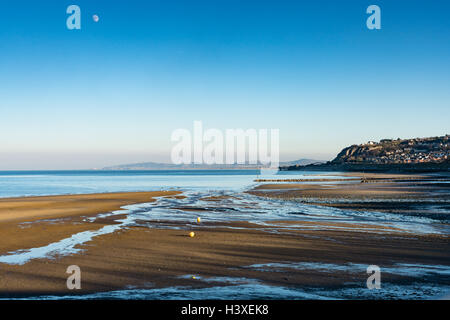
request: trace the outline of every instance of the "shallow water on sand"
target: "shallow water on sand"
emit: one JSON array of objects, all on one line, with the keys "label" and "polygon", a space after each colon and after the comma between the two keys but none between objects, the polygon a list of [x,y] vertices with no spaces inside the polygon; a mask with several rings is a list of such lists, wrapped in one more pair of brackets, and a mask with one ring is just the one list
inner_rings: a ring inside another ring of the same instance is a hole
[{"label": "shallow water on sand", "polygon": [[[399,284],[383,282],[380,289],[368,290],[364,283],[348,283],[344,287],[334,288],[283,286],[278,286],[265,284],[256,279],[224,277],[217,277],[209,278],[196,275],[194,280],[216,285],[203,288],[195,288],[187,286],[181,286],[162,288],[132,289],[120,290],[81,295],[51,296],[43,296],[31,297],[31,299],[49,300],[108,299],[160,300],[172,300],[185,299],[194,300],[213,299],[218,300],[225,299],[229,300],[238,299],[254,300],[252,299],[266,300],[277,299],[300,300],[310,299],[321,300],[360,299],[448,299],[450,292],[450,285],[442,285],[417,278],[417,282],[413,282],[409,284]],[[184,275],[187,280],[194,275]],[[402,272],[409,272],[405,267]]]},{"label": "shallow water on sand", "polygon": [[[258,170],[170,170],[122,171],[88,170],[86,171],[0,171],[0,198],[9,197],[72,194],[116,192],[147,191],[157,191],[162,189],[166,190],[170,188],[186,190],[232,190],[236,191],[243,190],[254,184],[254,180],[258,177],[262,178],[266,176]],[[266,177],[290,178],[324,178],[313,172],[280,172],[276,175],[271,175]],[[336,176],[333,178],[342,179],[343,177]]]},{"label": "shallow water on sand", "polygon": [[121,210],[86,218],[85,222],[92,222],[99,218],[121,216],[115,221],[119,224],[105,226],[97,231],[86,231],[74,234],[70,237],[42,247],[20,250],[0,256],[0,263],[15,264],[23,264],[33,259],[46,258],[75,254],[82,250],[78,246],[90,241],[95,237],[113,232],[132,226],[144,226],[150,228],[184,228],[194,230],[201,227],[196,221],[199,216],[203,222],[213,222],[223,227],[222,223],[242,221],[253,223],[266,232],[287,232],[299,230],[334,230],[357,231],[364,227],[364,232],[369,232],[381,234],[391,234],[394,228],[396,233],[431,234],[450,234],[449,226],[425,217],[373,212],[359,212],[328,207],[316,206],[290,201],[262,198],[243,193],[223,191],[189,191],[182,193],[186,198],[180,199],[173,197],[160,197],[154,202],[126,206]]},{"label": "shallow water on sand", "polygon": [[[450,234],[448,222],[423,215],[394,214],[372,211],[357,211],[305,204],[300,202],[257,197],[243,192],[252,186],[258,172],[244,170],[231,172],[214,172],[176,173],[172,172],[96,173],[87,172],[69,173],[36,173],[0,174],[0,197],[73,193],[89,193],[123,191],[148,191],[164,189],[170,187],[182,189],[185,198],[161,197],[155,202],[126,206],[119,210],[84,219],[88,223],[100,218],[117,216],[116,224],[106,226],[98,230],[77,233],[65,239],[41,247],[18,250],[0,256],[0,263],[21,265],[33,260],[76,254],[83,250],[83,244],[101,235],[112,233],[131,226],[144,226],[150,228],[182,228],[193,230],[202,227],[196,221],[199,216],[209,226],[231,227],[225,223],[242,221],[252,223],[265,232],[296,232],[300,230],[341,230],[370,232],[388,236],[394,232],[400,234]],[[382,290],[368,290],[361,283],[333,289],[283,287],[264,284],[254,279],[236,278],[214,279],[196,276],[199,281],[219,282],[220,286],[197,289],[186,287],[174,287],[159,289],[132,289],[78,296],[59,296],[37,297],[41,299],[199,299],[278,299],[335,299],[339,298],[390,299],[418,299],[443,296],[449,292],[448,281],[441,285],[439,281],[422,281],[429,276],[450,277],[450,266],[395,265],[386,267],[385,272],[418,278],[405,284],[383,283]],[[282,262],[273,264],[246,266],[254,269],[281,272],[291,269],[310,269],[327,272],[341,271],[350,272],[364,272],[363,265],[336,265],[306,262],[297,263]],[[314,178],[303,172],[304,176],[288,175],[283,177]]]},{"label": "shallow water on sand", "polygon": [[[162,288],[151,288],[143,289],[131,288],[120,290],[81,295],[51,296],[45,296],[31,297],[31,299],[51,300],[66,299],[146,299],[155,300],[162,299],[166,300],[181,299],[237,299],[288,299],[293,300],[316,299],[322,300],[355,299],[448,299],[450,292],[450,284],[440,284],[432,276],[448,276],[450,272],[450,266],[430,265],[395,264],[389,267],[381,267],[382,272],[407,276],[414,279],[406,284],[383,282],[381,288],[368,290],[365,283],[354,282],[348,283],[339,288],[304,287],[292,286],[278,286],[265,284],[256,279],[231,277],[208,277],[188,274],[177,278],[186,279],[213,285],[203,288],[195,288],[187,286],[181,286]],[[337,264],[300,262],[302,263],[275,263],[252,265],[246,267],[269,272],[271,268],[275,268],[276,272],[287,272],[291,269],[314,270],[324,272],[342,272],[365,273],[367,266],[359,264]]]}]

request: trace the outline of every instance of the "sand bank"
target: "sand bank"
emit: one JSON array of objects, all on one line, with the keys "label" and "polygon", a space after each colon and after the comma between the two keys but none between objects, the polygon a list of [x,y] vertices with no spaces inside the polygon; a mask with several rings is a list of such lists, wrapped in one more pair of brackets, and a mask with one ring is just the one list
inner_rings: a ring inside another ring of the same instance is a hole
[{"label": "sand bank", "polygon": [[[333,269],[327,272],[312,270],[291,270],[284,272],[246,268],[250,265],[276,262],[310,262],[334,264],[391,265],[395,263],[450,264],[448,239],[437,236],[417,237],[398,237],[391,239],[369,234],[337,231],[305,231],[295,233],[281,232],[277,234],[265,232],[249,225],[244,229],[232,229],[209,225],[196,230],[196,237],[191,238],[186,235],[189,230],[166,230],[137,227],[99,237],[87,244],[83,253],[51,260],[45,259],[34,260],[22,266],[2,265],[0,269],[0,294],[5,295],[72,294],[66,287],[66,268],[70,265],[78,265],[82,271],[82,289],[75,293],[82,293],[115,290],[133,287],[140,288],[158,288],[172,286],[191,286],[195,288],[217,285],[217,283],[207,283],[179,276],[192,275],[204,277],[229,277],[255,279],[267,284],[291,287],[302,286],[315,286],[330,287],[343,285],[349,281],[359,281],[363,286],[367,277],[364,269],[357,273],[336,273]],[[384,280],[394,277],[393,275],[385,275]],[[235,227],[243,227],[244,223],[237,223]]]},{"label": "sand bank", "polygon": [[29,197],[0,199],[0,233],[2,237],[0,244],[0,254],[15,250],[38,247],[60,240],[78,232],[89,230],[96,230],[108,223],[115,223],[110,221],[97,220],[89,223],[83,220],[88,217],[117,210],[126,205],[155,201],[154,197],[177,195],[181,192],[171,191],[158,191],[153,192],[106,193],[94,194]]},{"label": "sand bank", "polygon": [[[194,228],[196,236],[191,239],[188,235],[194,226],[178,221],[150,221],[147,226],[130,226],[115,232],[98,236],[78,247],[83,250],[76,254],[45,259],[34,259],[22,265],[0,264],[0,297],[29,296],[48,294],[79,294],[133,288],[161,288],[179,286],[198,288],[224,285],[224,283],[199,281],[200,277],[205,279],[219,277],[252,279],[268,285],[295,288],[309,287],[339,288],[352,281],[364,288],[367,277],[365,267],[372,264],[387,267],[397,264],[450,265],[450,243],[447,236],[435,234],[427,235],[398,233],[395,229],[386,228],[382,234],[365,231],[370,225],[355,225],[353,231],[346,230],[294,229],[291,225],[301,223],[319,227],[326,222],[278,221],[279,228],[261,226],[245,221],[213,222],[206,219]],[[180,194],[173,192],[148,192],[7,199],[3,199],[0,214],[7,216],[0,223],[3,239],[0,250],[3,255],[13,250],[42,246],[83,230],[90,230],[117,223],[119,216],[99,218],[92,222],[85,222],[84,217],[115,210],[124,205],[152,201],[152,197],[162,196],[183,198]],[[66,270],[69,265],[78,265],[82,272],[82,290],[69,291],[66,286],[67,275]],[[382,281],[414,281],[404,275],[385,273]],[[287,269],[264,267],[249,267],[253,265],[263,265],[272,263],[287,264]],[[357,266],[356,272],[346,271],[351,266]],[[315,266],[304,269],[305,264]],[[334,222],[335,227],[345,226]],[[221,199],[213,196],[214,202]]]}]

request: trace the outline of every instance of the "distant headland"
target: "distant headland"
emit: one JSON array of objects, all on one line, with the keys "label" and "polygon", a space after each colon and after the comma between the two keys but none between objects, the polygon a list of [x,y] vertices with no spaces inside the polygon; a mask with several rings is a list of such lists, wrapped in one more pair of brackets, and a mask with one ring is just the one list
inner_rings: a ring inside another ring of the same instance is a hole
[{"label": "distant headland", "polygon": [[[251,169],[258,170],[265,166],[259,163],[257,164],[213,164],[209,165],[203,164],[182,164],[178,165],[169,163],[147,162],[142,163],[126,164],[113,166],[102,168],[102,170],[191,170],[195,169],[202,170],[223,170],[228,169],[243,170],[241,169],[247,170]],[[299,160],[280,162],[280,166],[286,167],[290,166],[323,163],[324,161],[312,159],[299,159]]]},{"label": "distant headland", "polygon": [[449,141],[450,135],[425,138],[403,139],[383,139],[378,142],[370,141],[364,144],[350,146],[345,148],[331,161],[319,164],[280,166],[280,170],[286,171],[291,170],[350,171],[366,171],[379,172],[383,171],[398,172],[434,172],[449,171],[450,165],[450,146]]}]

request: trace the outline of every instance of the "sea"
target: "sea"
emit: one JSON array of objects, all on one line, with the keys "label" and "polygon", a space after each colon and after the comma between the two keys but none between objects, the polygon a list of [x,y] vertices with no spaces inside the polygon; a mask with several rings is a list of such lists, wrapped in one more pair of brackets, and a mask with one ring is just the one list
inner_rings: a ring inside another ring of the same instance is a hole
[{"label": "sea", "polygon": [[[100,214],[102,217],[118,215],[117,224],[106,226],[99,230],[80,232],[68,238],[38,248],[26,248],[0,255],[0,264],[22,265],[32,260],[76,254],[83,250],[83,245],[96,237],[138,224],[154,228],[156,221],[180,221],[192,228],[196,228],[194,222],[198,213],[178,209],[186,206],[207,208],[202,213],[202,220],[214,222],[247,221],[258,225],[267,232],[277,232],[284,227],[279,221],[333,222],[329,224],[290,224],[288,229],[309,230],[337,229],[350,231],[359,223],[368,225],[367,232],[380,232],[379,237],[390,236],[383,233],[379,227],[392,227],[406,234],[423,234],[450,235],[449,221],[437,220],[426,216],[422,216],[371,211],[355,211],[308,204],[295,199],[285,200],[256,197],[244,192],[258,185],[256,178],[279,179],[299,179],[328,178],[343,179],[338,172],[326,172],[288,171],[274,172],[255,170],[182,170],[126,171],[87,170],[83,171],[0,171],[0,198],[53,195],[143,191],[181,190],[187,198],[179,199],[160,197],[156,202],[126,206],[114,212]],[[449,281],[445,280],[450,278],[450,265],[397,264],[388,267],[390,273],[416,275],[417,280],[400,285],[393,283],[385,283],[382,291],[369,291],[358,283],[331,290],[269,286],[254,279],[226,278],[216,279],[204,278],[200,275],[195,275],[199,281],[223,282],[221,286],[198,289],[179,287],[159,289],[131,289],[76,296],[37,296],[32,299],[215,299],[356,299],[423,299],[441,297],[450,293]],[[286,262],[270,265],[252,265],[247,268],[289,270],[294,269],[357,272],[364,273],[367,266],[352,264],[335,265],[305,262],[294,264]],[[218,202],[204,201],[206,196],[229,196]],[[168,224],[162,227],[171,228],[179,224]]]},{"label": "sea", "polygon": [[[237,170],[167,170],[117,171],[95,170],[61,171],[0,171],[0,197],[13,197],[96,193],[117,192],[152,191],[180,189],[180,190],[215,191],[240,191],[248,189],[255,185],[254,180],[258,178],[270,178],[274,176],[273,172],[266,173],[259,170]],[[299,179],[306,178],[311,179],[320,177],[324,174],[332,174],[331,178],[343,178],[332,173],[279,171],[275,174],[277,178],[287,179],[294,178]]]}]

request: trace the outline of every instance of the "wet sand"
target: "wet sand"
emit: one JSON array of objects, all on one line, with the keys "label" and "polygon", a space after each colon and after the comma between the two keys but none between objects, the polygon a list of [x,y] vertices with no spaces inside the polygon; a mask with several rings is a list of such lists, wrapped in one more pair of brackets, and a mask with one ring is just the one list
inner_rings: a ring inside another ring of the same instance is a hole
[{"label": "wet sand", "polygon": [[[446,235],[422,235],[398,233],[396,229],[386,230],[381,234],[364,231],[369,225],[354,225],[356,231],[336,230],[296,230],[288,227],[296,221],[279,221],[280,228],[266,228],[245,221],[225,222],[203,222],[194,226],[174,221],[154,221],[150,227],[131,226],[112,233],[99,236],[80,246],[83,251],[72,255],[50,259],[34,259],[22,265],[0,264],[0,297],[32,296],[52,294],[63,295],[78,294],[134,288],[161,288],[179,286],[197,288],[225,285],[221,283],[199,281],[189,277],[226,277],[255,279],[269,285],[297,288],[308,287],[338,288],[350,282],[360,283],[363,288],[368,274],[363,270],[357,273],[345,272],[290,269],[286,272],[248,268],[249,265],[258,264],[290,262],[307,262],[390,266],[396,263],[406,263],[430,265],[450,265],[450,241]],[[41,246],[59,240],[79,231],[97,229],[103,226],[117,223],[118,216],[97,219],[93,222],[85,222],[84,217],[115,210],[124,205],[152,201],[152,197],[164,196],[183,198],[178,192],[147,192],[24,198],[0,200],[0,227],[2,236],[0,256],[14,250]],[[66,270],[69,265],[78,265],[82,272],[82,290],[69,291],[66,286],[67,277]],[[405,275],[383,274],[384,281],[408,281]],[[193,239],[187,235],[191,231],[195,231],[196,235]],[[169,224],[177,229],[164,228]],[[216,201],[221,199],[214,197],[208,200]]]},{"label": "wet sand", "polygon": [[[363,287],[367,276],[363,269],[360,273],[342,273],[291,270],[288,273],[252,270],[244,267],[255,264],[278,262],[312,262],[342,264],[349,263],[374,264],[388,266],[394,263],[450,264],[448,253],[450,248],[448,239],[438,236],[401,236],[390,239],[362,232],[322,231],[283,232],[276,234],[258,230],[256,226],[246,225],[244,230],[206,226],[196,229],[196,237],[191,238],[186,235],[189,230],[150,229],[137,227],[99,237],[85,245],[83,253],[51,260],[47,259],[37,259],[20,266],[12,265],[2,265],[0,273],[0,289],[3,296],[24,296],[48,294],[74,294],[66,286],[66,268],[70,265],[78,265],[82,271],[82,289],[76,291],[77,294],[124,289],[132,287],[141,288],[155,288],[179,286],[191,286],[195,288],[217,285],[217,283],[206,283],[193,279],[179,279],[184,275],[195,275],[205,277],[239,277],[256,279],[270,285],[292,287],[304,286],[331,287],[341,286],[350,281],[360,282]],[[385,280],[403,278],[395,275],[383,275]],[[230,225],[243,227],[243,223]]]},{"label": "wet sand", "polygon": [[363,210],[372,210],[407,213],[419,213],[427,208],[424,207],[436,205],[441,206],[445,209],[433,214],[447,215],[450,208],[450,177],[437,175],[431,176],[415,175],[364,173],[344,173],[339,175],[351,178],[357,177],[361,180],[342,180],[338,184],[335,179],[326,180],[326,175],[314,184],[310,182],[302,183],[264,183],[248,192],[254,195],[272,198],[297,200],[307,203],[346,209]]},{"label": "wet sand", "polygon": [[166,196],[175,196],[181,193],[174,191],[152,192],[112,193],[73,195],[9,198],[0,198],[0,233],[2,237],[0,244],[0,255],[12,251],[43,246],[70,236],[75,233],[83,231],[99,229],[106,224],[101,218],[89,223],[83,219],[117,210],[126,205],[155,201],[153,197]]},{"label": "wet sand", "polygon": [[65,217],[97,214],[97,213],[114,211],[125,205],[137,203],[150,202],[154,201],[153,197],[166,196],[178,196],[181,192],[175,191],[157,191],[153,192],[133,192],[111,193],[88,194],[72,195],[44,196],[12,198],[0,198],[0,222],[17,221],[34,221],[38,219],[58,218]]}]

